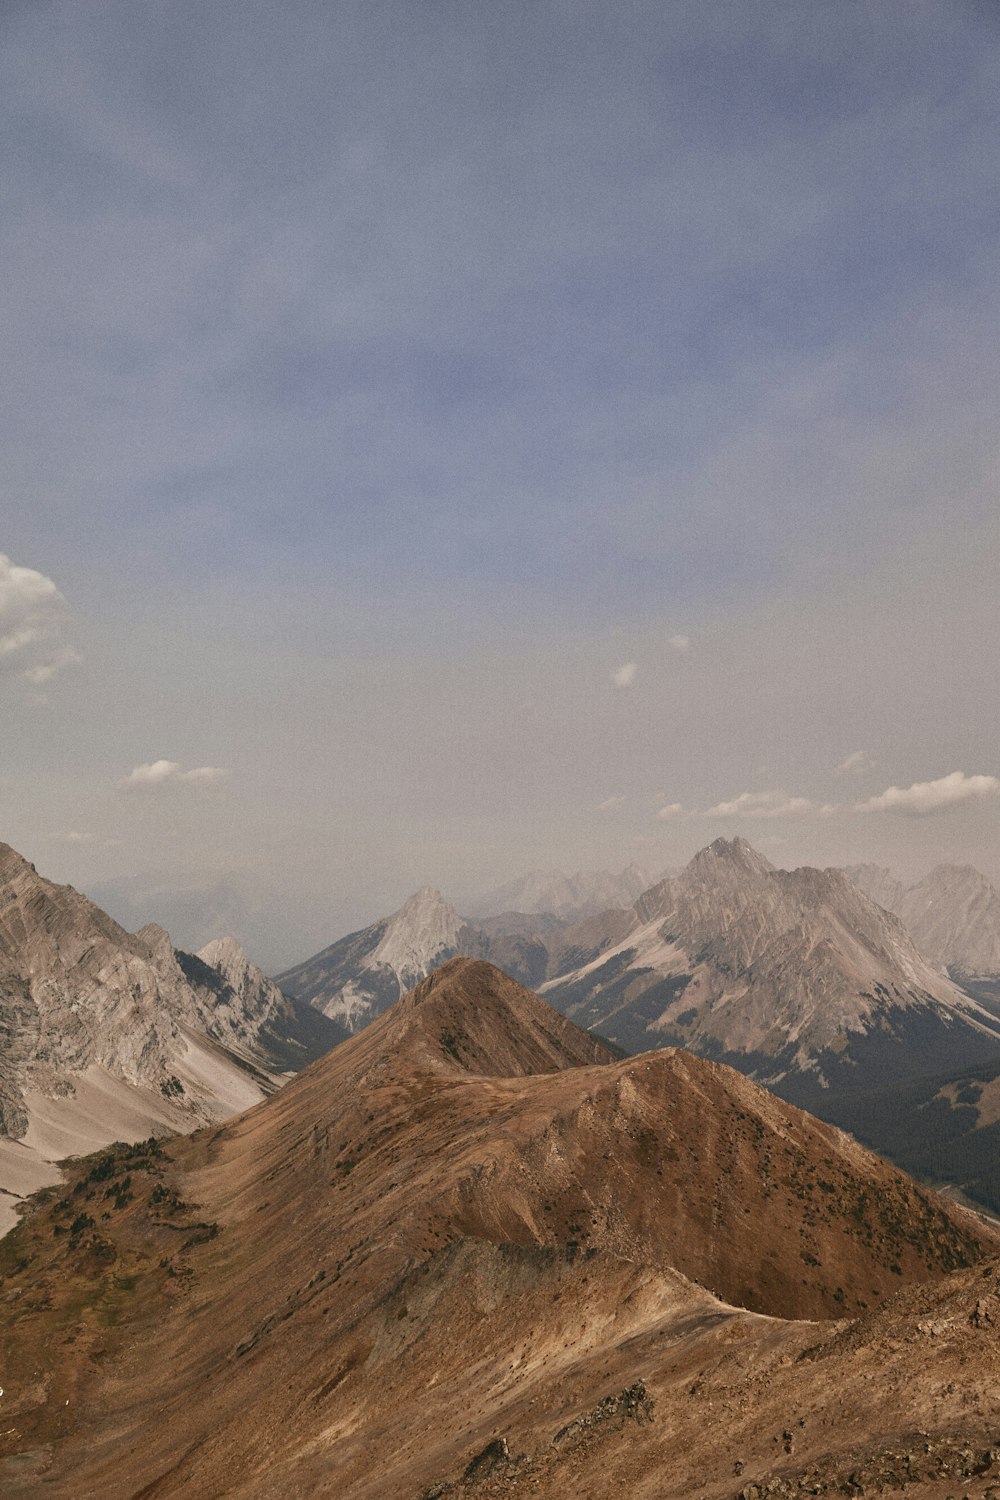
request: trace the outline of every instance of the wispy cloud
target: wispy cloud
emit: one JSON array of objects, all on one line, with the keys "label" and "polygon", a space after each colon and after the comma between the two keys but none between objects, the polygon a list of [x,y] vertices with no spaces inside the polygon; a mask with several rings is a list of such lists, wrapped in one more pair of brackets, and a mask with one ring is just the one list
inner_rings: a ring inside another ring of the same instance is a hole
[{"label": "wispy cloud", "polygon": [[21,675],[35,686],[42,686],[61,668],[80,661],[79,653],[65,640],[70,620],[69,606],[53,580],[34,569],[14,564],[8,556],[0,553],[0,672],[11,670]]},{"label": "wispy cloud", "polygon": [[705,816],[717,818],[748,817],[755,818],[774,818],[803,815],[820,811],[810,799],[792,796],[782,791],[744,792],[730,800],[720,802],[707,810]]},{"label": "wispy cloud", "polygon": [[683,805],[679,802],[667,803],[659,807],[655,815],[659,819],[668,820],[677,816],[683,812]]},{"label": "wispy cloud", "polygon": [[858,804],[856,810],[866,813],[894,813],[906,816],[922,816],[943,811],[974,799],[1000,796],[1000,778],[990,775],[967,775],[959,770],[932,781],[915,783],[907,788],[891,786],[881,794]]},{"label": "wispy cloud", "polygon": [[136,766],[123,781],[124,786],[132,788],[151,788],[173,783],[185,783],[205,786],[219,782],[228,776],[229,772],[222,767],[204,766],[186,770],[178,763],[163,758]]},{"label": "wispy cloud", "polygon": [[834,768],[832,774],[837,777],[856,776],[862,776],[874,768],[876,763],[865,750],[856,750],[846,756],[844,760]]},{"label": "wispy cloud", "polygon": [[627,799],[622,795],[615,795],[606,799],[598,805],[597,811],[602,812],[609,812],[617,810],[625,806]]},{"label": "wispy cloud", "polygon": [[635,682],[638,672],[638,664],[634,662],[627,662],[618,668],[613,674],[613,680],[616,687],[621,688],[630,687]]},{"label": "wispy cloud", "polygon": [[690,652],[691,642],[689,636],[682,634],[675,634],[669,638],[668,644],[672,650],[677,654],[684,655]]}]

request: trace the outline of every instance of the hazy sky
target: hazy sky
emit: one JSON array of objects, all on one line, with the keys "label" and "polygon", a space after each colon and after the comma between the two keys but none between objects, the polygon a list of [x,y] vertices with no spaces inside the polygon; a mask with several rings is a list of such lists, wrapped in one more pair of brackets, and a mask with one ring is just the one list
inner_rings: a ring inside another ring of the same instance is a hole
[{"label": "hazy sky", "polygon": [[971,861],[999,880],[997,411],[1000,404],[1000,14],[993,3],[832,0],[413,3],[7,0],[0,10],[3,506],[0,551],[1,834],[50,875],[89,890],[128,874],[183,887],[226,876],[253,886],[265,911],[249,945],[277,962],[277,922],[292,918],[319,946],[430,881],[458,899],[534,866],[675,865],[718,834],[743,833],[779,864],[880,860],[914,877],[939,859]]}]

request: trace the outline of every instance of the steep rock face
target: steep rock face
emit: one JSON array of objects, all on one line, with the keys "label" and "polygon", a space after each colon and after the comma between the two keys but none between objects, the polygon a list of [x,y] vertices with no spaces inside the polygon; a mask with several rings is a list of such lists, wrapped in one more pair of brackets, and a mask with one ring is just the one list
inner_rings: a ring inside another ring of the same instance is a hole
[{"label": "steep rock face", "polygon": [[176,959],[197,998],[201,1021],[208,1035],[254,1060],[284,1070],[296,1071],[340,1042],[348,1034],[344,1028],[301,1001],[287,995],[249,959],[236,939],[229,936],[211,941],[196,956],[177,952]]},{"label": "steep rock face", "polygon": [[2,845],[0,857],[0,1231],[10,1227],[14,1199],[43,1182],[59,1179],[53,1161],[117,1138],[132,1139],[217,1121],[264,1098],[277,1085],[271,1069],[299,1066],[339,1039],[339,1035],[317,1038],[324,1019],[309,1013],[298,1029],[314,1043],[297,1045],[292,1003],[229,949],[219,955],[227,974],[173,948],[166,932],[154,923],[131,935],[74,889],[49,882],[9,846]]},{"label": "steep rock face", "polygon": [[158,1089],[169,1082],[181,1024],[197,1025],[197,1006],[174,961],[162,948],[159,930],[131,936],[71,887],[58,887],[38,876],[33,866],[6,845],[0,849],[0,988],[8,1081],[0,1106],[5,1133],[18,1138],[29,1128],[24,1095],[30,1090],[59,1092],[66,1077],[97,1065],[128,1084]]},{"label": "steep rock face", "polygon": [[925,961],[899,920],[875,904],[840,870],[776,870],[743,840],[719,840],[696,856],[683,873],[646,891],[629,914],[613,913],[586,928],[563,933],[544,992],[557,1007],[631,1051],[672,1042],[733,1061],[764,1081],[777,1083],[793,1073],[810,1074],[819,1086],[847,1079],[856,1084],[866,1072],[894,1064],[897,1072],[973,1059],[1000,1048],[1000,1022]]},{"label": "steep rock face", "polygon": [[[890,1338],[949,1305],[941,1278],[985,1255],[990,1235],[851,1142],[723,1067],[673,1049],[613,1064],[593,1039],[485,963],[453,959],[382,1016],[251,1113],[146,1157],[109,1155],[81,1165],[66,1199],[42,1206],[0,1253],[0,1271],[18,1303],[5,1350],[5,1410],[17,1434],[0,1463],[4,1493],[29,1495],[43,1473],[46,1494],[327,1495],[349,1500],[442,1493],[441,1482],[472,1496],[519,1475],[474,1459],[489,1445],[498,1465],[521,1452],[558,1468],[525,1473],[528,1491],[562,1496],[663,1495],[665,1474],[675,1496],[733,1494],[733,1453],[774,1464],[769,1391],[770,1378],[804,1416],[794,1440],[830,1456],[849,1365],[876,1335],[865,1315],[895,1292],[933,1284],[902,1321],[889,1315]],[[910,1387],[864,1382],[885,1434]],[[816,1372],[842,1337],[845,1347],[826,1421]],[[943,1335],[919,1344],[931,1389],[950,1368]],[[986,1374],[967,1336],[953,1359]],[[641,1447],[666,1425],[671,1455]],[[953,1296],[968,1332],[969,1283]],[[600,1464],[579,1465],[593,1430]],[[699,1443],[700,1473],[687,1466],[686,1445]],[[106,1217],[86,1222],[99,1193]]]},{"label": "steep rock face", "polygon": [[1000,893],[972,866],[939,865],[923,880],[903,893],[896,909],[900,917],[913,933],[917,943],[932,961],[945,965],[956,975],[972,978],[980,976],[1000,976]]},{"label": "steep rock face", "polygon": [[286,992],[306,1001],[353,1033],[383,1011],[436,966],[455,955],[464,921],[436,890],[423,886],[396,912],[367,928],[341,939],[302,964],[278,976],[278,982]]}]

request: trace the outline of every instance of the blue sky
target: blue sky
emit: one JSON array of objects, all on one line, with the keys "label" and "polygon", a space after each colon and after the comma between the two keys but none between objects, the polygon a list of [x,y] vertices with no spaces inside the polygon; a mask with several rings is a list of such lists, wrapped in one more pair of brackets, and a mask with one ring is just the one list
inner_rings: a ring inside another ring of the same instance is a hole
[{"label": "blue sky", "polygon": [[[995,582],[1000,23],[989,4],[333,4],[83,3],[7,5],[0,20],[0,109],[3,115],[4,526],[0,552],[55,584],[64,600],[37,641],[0,657],[12,735],[0,790],[11,840],[54,874],[85,886],[132,873],[250,872],[287,903],[308,903],[318,938],[386,908],[427,878],[459,896],[532,864],[675,863],[720,831],[769,839],[776,862],[881,857],[910,867],[965,856],[996,874],[997,801],[982,790],[912,820],[856,811],[890,786],[997,774]],[[811,810],[751,816],[705,816],[746,793],[806,800]],[[133,768],[164,760],[182,769],[141,789],[122,785]],[[867,756],[846,791],[832,769],[859,749]],[[178,779],[203,765],[228,772],[211,784]]]}]

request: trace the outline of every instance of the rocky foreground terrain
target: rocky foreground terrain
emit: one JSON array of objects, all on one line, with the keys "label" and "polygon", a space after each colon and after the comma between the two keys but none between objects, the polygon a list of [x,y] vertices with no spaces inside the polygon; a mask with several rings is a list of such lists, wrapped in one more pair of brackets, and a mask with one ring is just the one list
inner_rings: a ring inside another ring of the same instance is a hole
[{"label": "rocky foreground terrain", "polygon": [[217,1127],[157,1144],[113,1148],[77,1163],[65,1188],[48,1191],[0,1249],[4,1387],[0,1487],[4,1495],[70,1497],[334,1496],[362,1500],[538,1495],[564,1500],[830,1494],[985,1495],[1000,1484],[1000,1243],[986,1223],[926,1191],[834,1129],[790,1107],[731,1069],[672,1048],[616,1062],[599,1043],[487,963],[457,958],[258,1107]]}]

